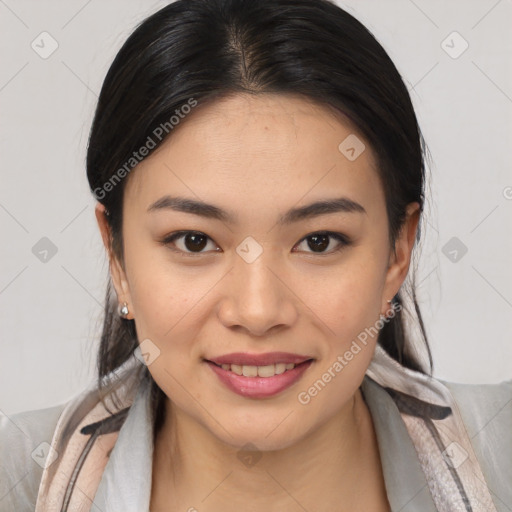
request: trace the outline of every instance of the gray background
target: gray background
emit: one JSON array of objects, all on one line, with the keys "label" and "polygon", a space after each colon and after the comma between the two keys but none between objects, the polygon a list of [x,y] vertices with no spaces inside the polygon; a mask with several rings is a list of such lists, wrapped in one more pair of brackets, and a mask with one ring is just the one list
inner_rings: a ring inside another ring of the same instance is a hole
[{"label": "gray background", "polygon": [[[44,1],[0,0],[0,37],[2,56],[0,75],[0,139],[1,161],[0,222],[2,232],[0,286],[0,411],[6,414],[55,405],[78,393],[94,378],[95,358],[100,331],[103,298],[108,267],[94,215],[94,202],[86,182],[84,161],[87,138],[98,93],[110,62],[136,24],[168,2],[116,1]],[[433,161],[428,217],[418,273],[418,293],[434,356],[436,377],[468,383],[494,383],[511,377],[512,345],[512,178],[510,153],[512,114],[512,4],[510,0],[437,0],[353,0],[339,3],[368,27],[388,51],[408,85]],[[38,254],[46,236],[56,248],[56,254]],[[39,54],[51,49],[52,36],[59,48],[46,59]]]}]

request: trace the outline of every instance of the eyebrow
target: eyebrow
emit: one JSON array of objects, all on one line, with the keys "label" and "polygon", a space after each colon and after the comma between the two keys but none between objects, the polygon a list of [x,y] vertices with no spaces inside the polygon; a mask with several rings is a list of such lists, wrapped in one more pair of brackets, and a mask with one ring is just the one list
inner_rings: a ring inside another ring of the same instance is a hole
[{"label": "eyebrow", "polygon": [[[367,215],[365,208],[360,204],[346,197],[338,197],[340,198],[322,200],[300,207],[290,209],[285,214],[281,216],[277,223],[281,225],[287,225],[301,220],[310,219],[322,215],[342,212],[345,213],[361,213]],[[179,197],[174,197],[166,195],[150,205],[147,209],[148,213],[170,209],[175,211],[189,213],[210,219],[214,219],[231,224],[236,224],[237,220],[235,215],[216,206],[211,204],[189,198]]]}]

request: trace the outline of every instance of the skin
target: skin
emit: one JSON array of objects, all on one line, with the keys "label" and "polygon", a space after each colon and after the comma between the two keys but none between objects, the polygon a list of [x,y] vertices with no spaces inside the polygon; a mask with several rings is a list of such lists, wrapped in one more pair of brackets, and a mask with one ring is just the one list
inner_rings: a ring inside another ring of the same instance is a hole
[{"label": "skin", "polygon": [[[100,204],[95,213],[110,258],[111,274],[120,304],[126,301],[140,341],[149,338],[161,353],[147,368],[167,397],[165,423],[158,436],[153,459],[151,512],[180,510],[217,511],[256,511],[389,510],[373,423],[359,388],[374,352],[376,338],[369,337],[367,345],[305,406],[298,401],[297,393],[308,390],[366,328],[374,325],[390,309],[387,301],[396,294],[407,275],[418,222],[418,202],[408,205],[406,221],[393,249],[389,244],[385,198],[369,143],[356,161],[349,161],[337,147],[351,133],[364,140],[344,117],[301,97],[272,94],[236,95],[197,108],[173,130],[172,136],[129,175],[124,194],[123,227],[125,268],[110,251],[108,227]],[[203,359],[233,352],[263,353],[285,351],[314,357],[314,363],[297,383],[270,399],[243,398],[226,388]],[[199,199],[230,211],[239,218],[237,225],[170,210],[147,213],[148,206],[166,194]],[[330,213],[282,227],[276,221],[288,209],[343,195],[361,204],[367,213]],[[344,233],[353,243],[344,247],[332,237],[323,253],[314,252],[305,237],[322,230]],[[197,230],[208,236],[207,244],[199,254],[183,237],[166,247],[159,242],[177,230]],[[248,235],[257,241],[264,251],[254,262],[248,264],[235,250]],[[255,446],[261,458],[247,467],[238,457],[246,442]],[[193,256],[179,255],[179,249]]]}]

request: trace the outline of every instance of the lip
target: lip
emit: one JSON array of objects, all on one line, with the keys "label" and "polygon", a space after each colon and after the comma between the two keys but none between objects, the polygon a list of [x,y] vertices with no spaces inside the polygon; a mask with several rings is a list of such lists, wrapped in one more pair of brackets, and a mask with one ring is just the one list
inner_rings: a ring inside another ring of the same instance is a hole
[{"label": "lip", "polygon": [[[211,361],[205,361],[207,364],[227,388],[239,395],[249,398],[267,398],[278,394],[291,386],[301,379],[304,373],[313,363],[313,359],[309,358],[308,360],[298,363],[296,367],[281,374],[270,377],[250,377],[240,376],[229,370],[225,370]],[[262,366],[265,364],[259,364],[258,366]],[[235,362],[232,364],[239,364]]]},{"label": "lip", "polygon": [[238,353],[228,354],[213,358],[206,359],[207,361],[212,362],[218,365],[227,364],[233,364],[243,366],[263,366],[281,363],[287,363],[300,364],[314,357],[284,352],[269,352],[262,354]]}]

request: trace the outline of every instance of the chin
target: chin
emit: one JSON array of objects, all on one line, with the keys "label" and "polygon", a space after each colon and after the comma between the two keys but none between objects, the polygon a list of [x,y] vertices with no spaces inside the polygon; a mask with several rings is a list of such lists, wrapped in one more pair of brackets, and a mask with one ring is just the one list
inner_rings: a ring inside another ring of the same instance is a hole
[{"label": "chin", "polygon": [[[226,430],[217,424],[210,425],[210,432],[221,442],[237,450],[248,449],[263,451],[272,451],[285,449],[298,442],[307,435],[307,428],[304,421],[298,419],[292,414],[294,418],[293,423],[287,420],[283,421],[286,417],[288,413],[282,413],[277,416],[271,416],[264,419],[255,420],[253,416],[238,418],[223,419],[220,424],[226,426]],[[250,445],[257,448],[246,448]],[[296,430],[300,427],[300,431]]]}]

